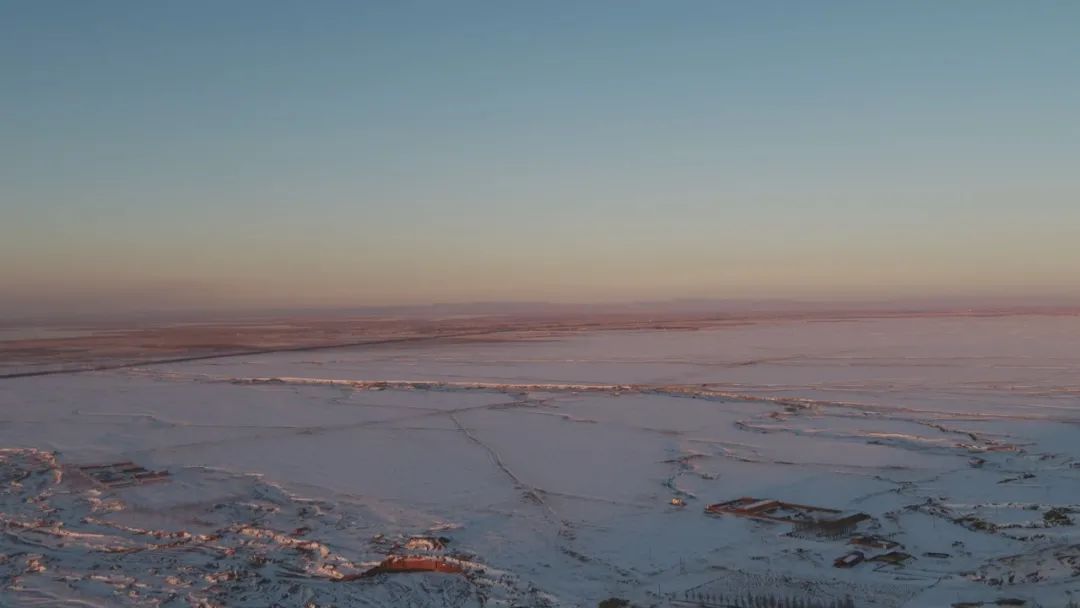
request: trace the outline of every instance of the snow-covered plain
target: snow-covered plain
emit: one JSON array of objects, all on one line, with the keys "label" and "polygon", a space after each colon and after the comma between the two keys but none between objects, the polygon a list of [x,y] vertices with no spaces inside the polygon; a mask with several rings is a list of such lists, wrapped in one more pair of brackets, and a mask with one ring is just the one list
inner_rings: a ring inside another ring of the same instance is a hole
[{"label": "snow-covered plain", "polygon": [[[1032,606],[1063,606],[1080,588],[1080,316],[1000,316],[767,322],[699,331],[586,332],[513,341],[435,342],[227,358],[100,372],[0,380],[0,512],[6,531],[0,542],[0,605],[23,606],[473,606],[593,606],[609,596],[660,606],[758,591],[828,602],[851,596],[857,606],[928,607],[1016,598]],[[913,558],[903,568],[866,562],[849,569],[833,568],[833,560],[854,549],[846,540],[794,537],[790,525],[704,515],[704,506],[745,495],[866,513],[873,518],[862,530],[898,541]],[[471,565],[469,574],[397,574],[355,578],[416,535],[448,538],[446,552]],[[78,474],[77,465],[128,460],[172,473],[168,483],[114,489],[100,488]]]}]

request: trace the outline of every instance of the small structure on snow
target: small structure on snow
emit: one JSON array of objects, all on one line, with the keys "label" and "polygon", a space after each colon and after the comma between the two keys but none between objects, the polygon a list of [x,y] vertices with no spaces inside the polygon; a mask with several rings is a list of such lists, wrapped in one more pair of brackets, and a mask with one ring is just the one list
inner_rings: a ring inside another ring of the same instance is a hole
[{"label": "small structure on snow", "polygon": [[868,561],[879,562],[887,565],[898,566],[903,566],[910,560],[914,559],[912,555],[898,551],[893,551],[873,557]]},{"label": "small structure on snow", "polygon": [[840,510],[784,502],[773,499],[762,499],[750,497],[744,497],[729,501],[708,505],[705,509],[706,513],[712,515],[732,515],[770,521],[792,523],[823,518],[829,515],[839,514]]},{"label": "small structure on snow", "polygon": [[860,551],[853,551],[834,560],[834,567],[841,568],[851,568],[865,560],[865,555]]},{"label": "small structure on snow", "polygon": [[385,573],[436,572],[443,573],[460,574],[465,572],[465,568],[457,561],[442,557],[426,556],[390,556],[374,567],[362,573],[360,577],[369,577]]},{"label": "small structure on snow", "polygon": [[859,523],[867,520],[871,517],[864,513],[854,513],[834,518],[826,518],[815,520],[805,520],[795,522],[795,530],[792,534],[803,536],[813,536],[827,538],[837,538],[851,534],[856,530]]},{"label": "small structure on snow", "polygon": [[415,551],[442,551],[450,539],[443,537],[415,536],[408,539],[403,545],[405,549]]},{"label": "small structure on snow", "polygon": [[109,488],[119,488],[164,481],[168,480],[170,474],[166,471],[151,471],[130,461],[96,465],[87,465],[78,467],[81,472],[97,483]]},{"label": "small structure on snow", "polygon": [[863,513],[846,513],[837,509],[790,503],[772,499],[762,499],[750,497],[744,497],[733,500],[710,505],[705,508],[706,515],[731,515],[767,521],[789,523],[795,526],[794,533],[798,535],[819,536],[834,538],[853,532],[860,522],[870,519],[870,516]]},{"label": "small structure on snow", "polygon": [[849,539],[849,544],[875,549],[886,550],[890,550],[895,549],[901,546],[898,542],[876,535],[859,535]]}]

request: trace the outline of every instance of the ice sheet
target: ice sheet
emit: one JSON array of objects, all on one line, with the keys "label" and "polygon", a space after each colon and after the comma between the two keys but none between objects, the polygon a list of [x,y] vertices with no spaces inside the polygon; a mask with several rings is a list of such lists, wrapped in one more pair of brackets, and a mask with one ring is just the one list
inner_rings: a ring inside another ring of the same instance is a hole
[{"label": "ice sheet", "polygon": [[[294,563],[299,581],[331,563],[365,564],[387,553],[369,538],[439,531],[487,573],[473,581],[446,575],[385,575],[372,581],[315,585],[311,601],[387,605],[406,597],[417,606],[479,605],[478,589],[491,605],[592,605],[613,595],[644,604],[676,605],[696,588],[742,592],[764,586],[770,573],[815,583],[807,594],[825,601],[859,590],[859,606],[931,606],[1014,597],[1056,606],[1080,586],[1080,320],[1074,317],[1003,316],[773,323],[700,331],[586,332],[557,339],[377,347],[242,357],[103,372],[0,381],[0,447],[39,449],[59,467],[127,460],[174,473],[166,485],[123,489],[57,487],[110,503],[109,520],[133,527],[233,527],[253,518],[239,511],[219,520],[200,513],[223,500],[254,503],[263,483],[287,493],[271,501],[282,515],[258,520],[269,529],[301,528],[303,518],[282,506],[311,496],[348,520],[312,526],[333,557]],[[5,552],[42,556],[0,563],[1,601],[62,605],[59,598],[86,597],[91,605],[141,605],[124,592],[132,584],[164,589],[165,581],[141,573],[160,556],[130,557],[118,563],[126,581],[92,581],[93,546],[79,542],[66,549],[34,550],[25,536],[0,541]],[[914,559],[901,569],[868,562],[846,571],[831,567],[833,559],[851,550],[846,540],[797,537],[788,524],[704,515],[705,505],[744,496],[770,498],[869,514],[862,531],[894,538]],[[252,587],[226,580],[209,585],[190,582],[179,595],[252,602]],[[28,491],[9,483],[0,511],[14,518]],[[4,466],[15,475],[29,452],[9,452]],[[62,527],[86,534],[73,506]],[[147,512],[189,513],[164,523]],[[214,564],[196,560],[188,566],[213,574]]]}]

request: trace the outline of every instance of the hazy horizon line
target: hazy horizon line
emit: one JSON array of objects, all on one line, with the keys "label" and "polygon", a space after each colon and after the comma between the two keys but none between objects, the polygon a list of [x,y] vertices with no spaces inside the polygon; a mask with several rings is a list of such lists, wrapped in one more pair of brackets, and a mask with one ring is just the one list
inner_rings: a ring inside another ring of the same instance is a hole
[{"label": "hazy horizon line", "polygon": [[1080,296],[1051,294],[1015,296],[973,294],[948,296],[860,297],[682,297],[662,299],[629,299],[565,301],[534,299],[505,299],[378,304],[275,305],[217,305],[164,307],[158,306],[134,306],[127,308],[84,308],[80,310],[57,309],[33,312],[9,313],[0,312],[0,323],[4,325],[131,321],[200,321],[320,315],[327,317],[393,315],[411,316],[548,314],[565,313],[592,314],[646,313],[687,314],[775,312],[780,313],[815,312],[945,312],[960,309],[976,312],[1019,310],[1080,310]]}]

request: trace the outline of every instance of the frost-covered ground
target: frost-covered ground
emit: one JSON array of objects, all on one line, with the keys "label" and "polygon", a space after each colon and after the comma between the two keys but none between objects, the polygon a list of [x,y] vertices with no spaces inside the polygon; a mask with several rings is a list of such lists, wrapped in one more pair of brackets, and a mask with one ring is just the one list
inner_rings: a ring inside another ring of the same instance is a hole
[{"label": "frost-covered ground", "polygon": [[[228,358],[101,372],[0,380],[0,508],[6,533],[0,540],[0,605],[57,606],[547,605],[592,606],[610,596],[663,606],[755,592],[831,601],[851,597],[857,606],[936,606],[1017,598],[1031,605],[1063,606],[1080,584],[1080,317],[1005,316],[773,322],[699,331],[588,332],[517,341],[420,343]],[[862,531],[891,538],[913,557],[903,568],[868,561],[849,569],[833,568],[834,559],[854,549],[846,540],[793,537],[790,525],[704,515],[704,505],[743,496],[771,498],[869,514]],[[443,553],[467,564],[468,574],[389,574],[355,577],[418,536],[447,538]],[[78,472],[77,465],[128,460],[172,473],[168,483],[113,489],[96,486]]]}]

